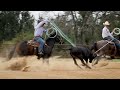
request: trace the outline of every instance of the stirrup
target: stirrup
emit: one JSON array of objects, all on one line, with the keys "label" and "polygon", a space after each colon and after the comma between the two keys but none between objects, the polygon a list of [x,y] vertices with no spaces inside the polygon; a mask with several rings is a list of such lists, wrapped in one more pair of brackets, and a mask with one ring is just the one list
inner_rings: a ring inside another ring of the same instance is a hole
[{"label": "stirrup", "polygon": [[38,52],[38,54],[43,55],[43,52]]}]

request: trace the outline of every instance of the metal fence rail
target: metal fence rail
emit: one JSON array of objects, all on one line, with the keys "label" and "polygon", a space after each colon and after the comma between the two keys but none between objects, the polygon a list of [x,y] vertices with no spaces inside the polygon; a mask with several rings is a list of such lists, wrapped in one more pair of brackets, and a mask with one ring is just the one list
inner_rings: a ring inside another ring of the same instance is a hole
[{"label": "metal fence rail", "polygon": [[[70,44],[55,44],[54,48],[52,49],[54,50],[53,53],[55,56],[56,54],[59,55],[57,54],[63,55],[61,54],[68,55],[69,53],[69,51],[68,50],[64,50],[69,48],[73,46]],[[0,56],[2,56],[6,57],[10,51],[14,46],[16,44],[4,44],[0,46]],[[75,46],[81,46],[83,44],[78,44]]]}]

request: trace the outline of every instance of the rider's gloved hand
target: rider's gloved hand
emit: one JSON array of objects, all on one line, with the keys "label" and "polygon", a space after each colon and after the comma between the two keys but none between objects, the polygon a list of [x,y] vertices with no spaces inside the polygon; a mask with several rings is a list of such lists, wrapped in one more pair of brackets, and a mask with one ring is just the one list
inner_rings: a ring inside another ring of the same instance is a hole
[{"label": "rider's gloved hand", "polygon": [[44,23],[47,24],[48,24],[49,20],[47,19],[46,19],[42,21],[46,22]]}]

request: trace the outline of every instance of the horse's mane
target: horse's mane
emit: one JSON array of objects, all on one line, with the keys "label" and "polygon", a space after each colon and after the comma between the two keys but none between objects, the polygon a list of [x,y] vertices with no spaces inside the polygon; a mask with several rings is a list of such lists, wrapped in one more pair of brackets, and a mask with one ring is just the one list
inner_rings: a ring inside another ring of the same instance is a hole
[{"label": "horse's mane", "polygon": [[50,35],[45,41],[47,42],[53,38],[49,38],[51,37],[54,37],[56,33],[54,33]]},{"label": "horse's mane", "polygon": [[45,40],[47,43],[51,38],[50,37]]}]

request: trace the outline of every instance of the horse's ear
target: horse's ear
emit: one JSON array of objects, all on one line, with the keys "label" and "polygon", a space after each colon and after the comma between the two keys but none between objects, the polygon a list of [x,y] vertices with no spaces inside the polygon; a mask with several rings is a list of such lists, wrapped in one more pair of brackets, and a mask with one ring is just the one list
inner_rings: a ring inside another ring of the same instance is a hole
[{"label": "horse's ear", "polygon": [[54,32],[53,35],[56,35],[56,32]]},{"label": "horse's ear", "polygon": [[50,35],[50,37],[54,37],[56,34],[56,32],[54,32],[54,33]]}]

